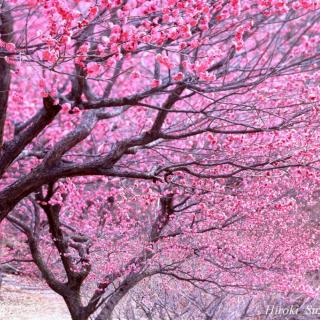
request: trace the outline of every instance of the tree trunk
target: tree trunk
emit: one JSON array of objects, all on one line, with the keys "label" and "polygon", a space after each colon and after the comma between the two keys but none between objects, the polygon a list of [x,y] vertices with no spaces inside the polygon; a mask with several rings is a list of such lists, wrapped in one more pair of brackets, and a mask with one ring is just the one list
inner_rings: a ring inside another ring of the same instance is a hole
[{"label": "tree trunk", "polygon": [[130,275],[122,282],[117,290],[111,297],[103,306],[102,309],[98,315],[95,319],[96,320],[112,320],[112,314],[115,308],[120,301],[128,292],[131,288],[132,288],[139,282],[143,279],[149,275],[145,274],[133,274],[131,275]]},{"label": "tree trunk", "polygon": [[87,320],[89,319],[89,315],[86,314],[82,305],[81,300],[80,293],[73,293],[63,297],[70,313],[72,320]]},{"label": "tree trunk", "polygon": [[[2,56],[0,59],[0,76],[1,74],[0,81],[0,149],[1,149],[3,142],[4,128],[6,117],[7,106],[10,87],[11,78],[10,71],[10,67]],[[13,22],[10,9],[3,0],[1,5],[0,3],[0,9],[2,13],[0,13],[0,32],[1,40],[5,42],[9,42],[12,40]]]},{"label": "tree trunk", "polygon": [[127,292],[121,292],[119,291],[114,294],[106,303],[98,315],[95,320],[112,320],[112,314],[116,306],[124,296],[129,290],[131,288],[127,288],[129,289],[125,291]]}]

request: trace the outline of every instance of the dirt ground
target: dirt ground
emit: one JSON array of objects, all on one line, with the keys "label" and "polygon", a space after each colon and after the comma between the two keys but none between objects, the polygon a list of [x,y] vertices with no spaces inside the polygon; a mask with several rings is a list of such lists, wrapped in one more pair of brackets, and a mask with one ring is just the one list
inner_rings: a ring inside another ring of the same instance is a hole
[{"label": "dirt ground", "polygon": [[71,319],[62,298],[51,291],[30,284],[22,278],[10,275],[5,275],[0,292],[0,320],[69,320]]}]

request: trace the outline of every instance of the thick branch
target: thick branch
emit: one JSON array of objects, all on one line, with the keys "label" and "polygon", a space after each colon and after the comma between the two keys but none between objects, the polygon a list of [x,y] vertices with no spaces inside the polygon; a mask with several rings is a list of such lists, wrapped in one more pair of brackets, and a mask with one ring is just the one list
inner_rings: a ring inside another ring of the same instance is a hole
[{"label": "thick branch", "polygon": [[48,97],[43,100],[44,106],[34,117],[32,123],[28,127],[23,130],[12,140],[4,144],[2,148],[0,148],[0,178],[5,171],[9,166],[19,155],[24,149],[47,125],[51,123],[60,110],[60,106],[54,106],[52,97]]}]

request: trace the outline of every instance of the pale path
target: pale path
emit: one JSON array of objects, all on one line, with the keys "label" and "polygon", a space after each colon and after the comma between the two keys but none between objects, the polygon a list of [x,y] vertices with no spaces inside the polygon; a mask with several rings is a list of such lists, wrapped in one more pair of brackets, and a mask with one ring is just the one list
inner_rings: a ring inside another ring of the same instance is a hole
[{"label": "pale path", "polygon": [[70,320],[66,307],[62,298],[51,291],[40,289],[22,281],[20,277],[10,276],[5,276],[3,280],[2,287],[0,291],[0,320]]}]

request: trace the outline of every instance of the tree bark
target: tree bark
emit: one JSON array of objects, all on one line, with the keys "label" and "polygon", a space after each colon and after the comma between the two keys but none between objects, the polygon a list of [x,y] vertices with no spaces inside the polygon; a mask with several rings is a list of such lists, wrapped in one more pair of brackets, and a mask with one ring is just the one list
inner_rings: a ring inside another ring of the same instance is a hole
[{"label": "tree bark", "polygon": [[[3,54],[0,57],[0,148],[2,147],[3,141],[4,130],[9,93],[10,87],[11,78],[10,71],[10,67],[5,60]],[[9,8],[4,0],[0,5],[0,32],[1,40],[5,42],[11,42],[12,38],[13,24],[13,20]]]},{"label": "tree bark", "polygon": [[96,318],[94,319],[97,320],[112,320],[112,314],[114,310],[117,305],[121,300],[129,291],[132,288],[139,282],[149,275],[147,274],[132,274],[125,278],[117,290],[111,297],[103,306],[100,312]]},{"label": "tree bark", "polygon": [[69,294],[64,296],[63,297],[70,313],[72,320],[87,320],[89,319],[89,315],[87,315],[84,311],[84,309],[81,302],[80,292],[79,291],[77,292],[73,291]]}]

